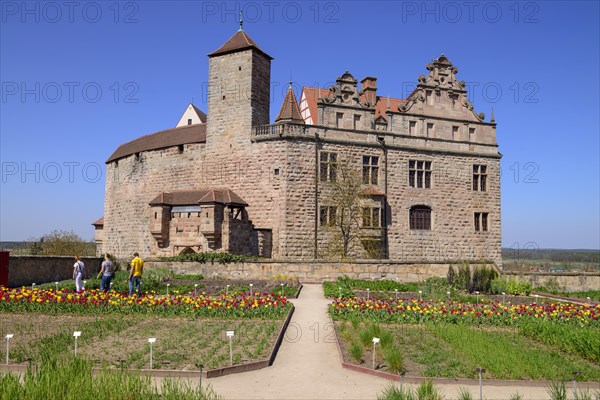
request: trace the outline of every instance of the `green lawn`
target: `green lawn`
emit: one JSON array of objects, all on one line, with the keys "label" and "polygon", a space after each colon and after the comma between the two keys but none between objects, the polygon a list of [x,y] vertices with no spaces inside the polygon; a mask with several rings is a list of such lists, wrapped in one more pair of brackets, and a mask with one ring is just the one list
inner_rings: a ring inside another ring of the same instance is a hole
[{"label": "green lawn", "polygon": [[[393,339],[381,347],[397,348],[402,355],[404,367],[408,375],[414,375],[428,377],[476,378],[475,368],[487,368],[486,378],[500,379],[549,380],[567,380],[571,378],[573,370],[582,371],[581,379],[588,381],[600,381],[600,366],[577,354],[577,351],[567,348],[563,349],[545,344],[519,333],[516,329],[483,328],[449,324],[428,324],[420,325],[398,324],[381,324],[379,330],[391,333]],[[361,364],[370,368],[372,364],[371,344],[366,340],[361,341],[361,334],[365,335],[370,323],[341,321],[337,323],[337,329],[347,361],[356,363],[357,353],[361,353]],[[387,369],[386,348],[377,351],[378,363],[382,369]],[[593,335],[600,335],[596,328],[586,333]],[[354,361],[350,352],[352,346],[355,354]],[[357,350],[357,346],[362,346],[362,352]]]}]

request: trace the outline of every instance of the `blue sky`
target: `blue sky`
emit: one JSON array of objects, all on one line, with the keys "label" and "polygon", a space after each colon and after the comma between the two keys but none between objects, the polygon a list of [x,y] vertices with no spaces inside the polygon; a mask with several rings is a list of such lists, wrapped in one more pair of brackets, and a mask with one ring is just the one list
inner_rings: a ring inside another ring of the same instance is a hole
[{"label": "blue sky", "polygon": [[427,63],[443,53],[459,68],[459,78],[466,81],[477,112],[495,112],[502,163],[502,201],[503,245],[516,247],[600,248],[599,178],[600,16],[598,2],[483,2],[432,2],[410,1],[386,2],[225,2],[159,1],[105,2],[37,2],[1,1],[0,42],[0,158],[2,169],[0,197],[0,241],[35,238],[54,229],[73,230],[86,239],[93,238],[92,222],[103,214],[104,162],[118,145],[142,135],[174,126],[190,100],[206,112],[207,54],[220,46],[238,29],[238,10],[245,12],[244,30],[274,59],[272,66],[272,120],[278,111],[290,77],[299,85],[325,86],[348,69],[358,80],[368,75],[377,76],[378,94],[404,98]]}]

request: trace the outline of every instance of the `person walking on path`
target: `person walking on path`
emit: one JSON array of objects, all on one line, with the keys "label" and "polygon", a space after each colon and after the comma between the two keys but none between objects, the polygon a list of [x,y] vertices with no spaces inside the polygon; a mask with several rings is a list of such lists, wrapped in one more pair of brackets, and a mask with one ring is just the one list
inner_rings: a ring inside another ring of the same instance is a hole
[{"label": "person walking on path", "polygon": [[137,294],[139,295],[141,287],[141,281],[143,270],[144,261],[140,258],[138,252],[134,253],[134,257],[131,262],[131,266],[129,278],[129,297],[133,294],[134,283],[135,285]]},{"label": "person walking on path", "polygon": [[75,281],[76,290],[77,292],[81,292],[84,288],[83,287],[83,276],[85,269],[85,264],[81,261],[79,256],[75,256],[75,263],[73,267],[73,278]]},{"label": "person walking on path", "polygon": [[114,277],[114,265],[107,255],[105,255],[104,260],[101,265],[101,269],[98,275],[98,279],[101,279],[100,290],[105,292],[110,290],[111,283]]}]

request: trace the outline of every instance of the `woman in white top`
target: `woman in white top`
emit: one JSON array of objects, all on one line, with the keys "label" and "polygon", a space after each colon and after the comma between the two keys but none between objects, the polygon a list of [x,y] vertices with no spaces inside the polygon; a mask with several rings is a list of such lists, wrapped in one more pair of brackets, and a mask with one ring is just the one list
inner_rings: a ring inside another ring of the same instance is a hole
[{"label": "woman in white top", "polygon": [[83,290],[83,276],[85,268],[85,264],[81,261],[79,256],[75,256],[75,262],[73,272],[73,278],[75,281],[76,291],[79,292]]}]

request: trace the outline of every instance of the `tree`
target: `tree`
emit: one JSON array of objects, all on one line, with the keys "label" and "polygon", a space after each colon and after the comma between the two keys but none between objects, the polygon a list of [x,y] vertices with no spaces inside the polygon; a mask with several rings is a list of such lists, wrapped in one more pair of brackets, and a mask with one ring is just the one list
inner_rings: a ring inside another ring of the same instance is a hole
[{"label": "tree", "polygon": [[49,233],[36,240],[31,244],[30,249],[32,255],[46,255],[69,256],[95,254],[94,244],[85,241],[78,235],[72,231],[53,230]]},{"label": "tree", "polygon": [[370,256],[375,255],[373,240],[366,239],[361,231],[363,220],[363,214],[367,208],[368,202],[362,176],[359,170],[343,159],[336,167],[335,179],[325,184],[323,190],[323,204],[327,205],[327,210],[320,209],[320,213],[326,212],[327,216],[320,215],[321,224],[327,223],[328,239],[327,254],[332,257],[345,259],[356,253],[358,242],[362,242],[362,246]]}]

